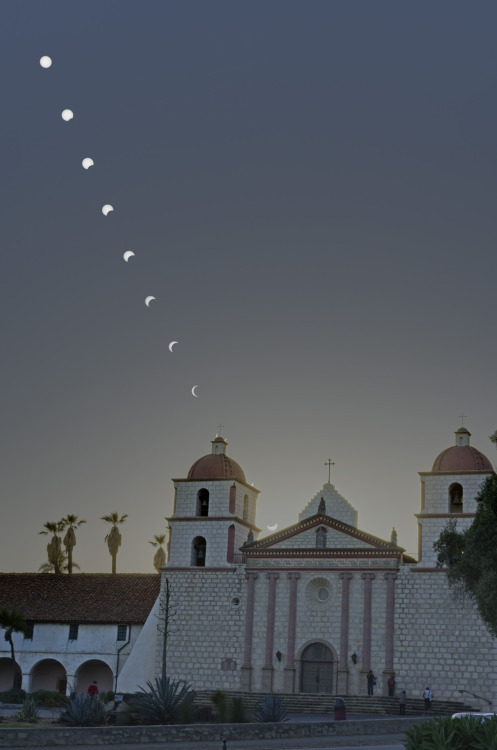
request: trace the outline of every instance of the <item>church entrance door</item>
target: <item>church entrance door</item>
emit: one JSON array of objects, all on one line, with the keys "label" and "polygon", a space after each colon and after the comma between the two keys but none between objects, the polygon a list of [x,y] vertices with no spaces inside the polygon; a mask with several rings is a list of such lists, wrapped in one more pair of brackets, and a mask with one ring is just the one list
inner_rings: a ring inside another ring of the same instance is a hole
[{"label": "church entrance door", "polygon": [[306,647],[301,658],[301,692],[306,693],[333,693],[333,659],[331,651],[328,647],[321,643],[315,643]]}]

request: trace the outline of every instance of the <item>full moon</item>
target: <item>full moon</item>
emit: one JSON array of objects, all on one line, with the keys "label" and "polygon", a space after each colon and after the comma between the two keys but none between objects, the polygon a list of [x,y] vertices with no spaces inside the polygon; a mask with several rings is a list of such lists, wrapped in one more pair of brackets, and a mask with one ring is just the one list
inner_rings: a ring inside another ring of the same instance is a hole
[{"label": "full moon", "polygon": [[82,160],[82,165],[84,169],[87,169],[95,164],[92,158],[88,157],[87,157]]},{"label": "full moon", "polygon": [[114,210],[113,206],[109,204],[107,204],[102,207],[102,212],[106,217],[108,213]]},{"label": "full moon", "polygon": [[47,68],[51,67],[52,63],[52,59],[48,56],[42,56],[40,60],[40,64],[42,68]]},{"label": "full moon", "polygon": [[72,111],[70,109],[66,109],[62,112],[61,116],[63,120],[67,122],[73,119],[74,115]]}]

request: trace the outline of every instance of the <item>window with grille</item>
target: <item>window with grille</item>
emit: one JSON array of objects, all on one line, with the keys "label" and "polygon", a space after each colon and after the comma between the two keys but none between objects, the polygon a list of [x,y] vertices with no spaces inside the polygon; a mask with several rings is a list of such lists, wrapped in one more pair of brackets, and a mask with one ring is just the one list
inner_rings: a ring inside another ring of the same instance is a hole
[{"label": "window with grille", "polygon": [[127,625],[125,624],[119,624],[117,627],[117,639],[118,641],[122,641],[126,640],[127,636]]}]

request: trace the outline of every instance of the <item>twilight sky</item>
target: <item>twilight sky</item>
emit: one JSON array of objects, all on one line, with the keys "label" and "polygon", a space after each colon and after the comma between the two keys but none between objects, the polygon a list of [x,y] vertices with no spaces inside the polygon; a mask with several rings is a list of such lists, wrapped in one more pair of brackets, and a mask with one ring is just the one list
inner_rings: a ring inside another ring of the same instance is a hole
[{"label": "twilight sky", "polygon": [[[84,572],[110,572],[111,562],[104,539],[109,527],[99,517],[113,511],[129,514],[118,559],[119,572],[153,572],[151,537],[163,532],[173,499],[172,477],[185,477],[193,461],[209,452],[219,422],[231,455],[259,490],[258,524],[287,526],[327,479],[326,459],[335,461],[331,481],[359,512],[359,527],[386,539],[396,526],[399,544],[415,552],[420,498],[418,471],[429,471],[437,454],[451,445],[463,411],[474,444],[496,464],[495,450],[487,436],[497,429],[495,317],[497,198],[497,6],[494,2],[349,0],[2,0],[0,7],[0,55],[2,59],[0,315],[1,326],[0,569],[35,572],[46,558],[43,524],[72,512],[88,521],[79,531],[74,557]],[[54,59],[50,70],[39,67],[42,54]],[[75,111],[71,123],[60,119],[64,108]],[[86,172],[80,163],[91,156],[96,164]],[[116,209],[105,218],[100,208],[108,202]],[[136,254],[127,264],[121,256],[127,249]]]}]

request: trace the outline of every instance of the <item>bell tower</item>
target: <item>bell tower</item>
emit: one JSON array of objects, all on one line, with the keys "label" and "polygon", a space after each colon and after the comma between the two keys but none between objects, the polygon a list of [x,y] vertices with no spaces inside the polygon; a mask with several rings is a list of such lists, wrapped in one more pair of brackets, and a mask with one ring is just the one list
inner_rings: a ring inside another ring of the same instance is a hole
[{"label": "bell tower", "polygon": [[437,457],[430,472],[420,472],[421,486],[421,512],[416,515],[418,522],[418,567],[436,568],[436,556],[432,545],[438,540],[440,533],[450,518],[457,519],[457,529],[462,531],[469,527],[476,512],[476,497],[483,481],[488,475],[493,473],[493,468],[487,457],[470,444],[471,432],[465,427],[460,427],[455,433],[455,445],[441,452]]},{"label": "bell tower", "polygon": [[175,490],[174,514],[168,519],[170,530],[168,562],[166,566],[199,569],[230,566],[238,563],[239,548],[244,545],[251,530],[256,539],[260,531],[255,524],[257,498],[260,491],[247,483],[244,471],[239,464],[226,454],[227,442],[220,434],[211,441],[211,453],[200,458],[192,465],[186,479],[173,479]]}]

